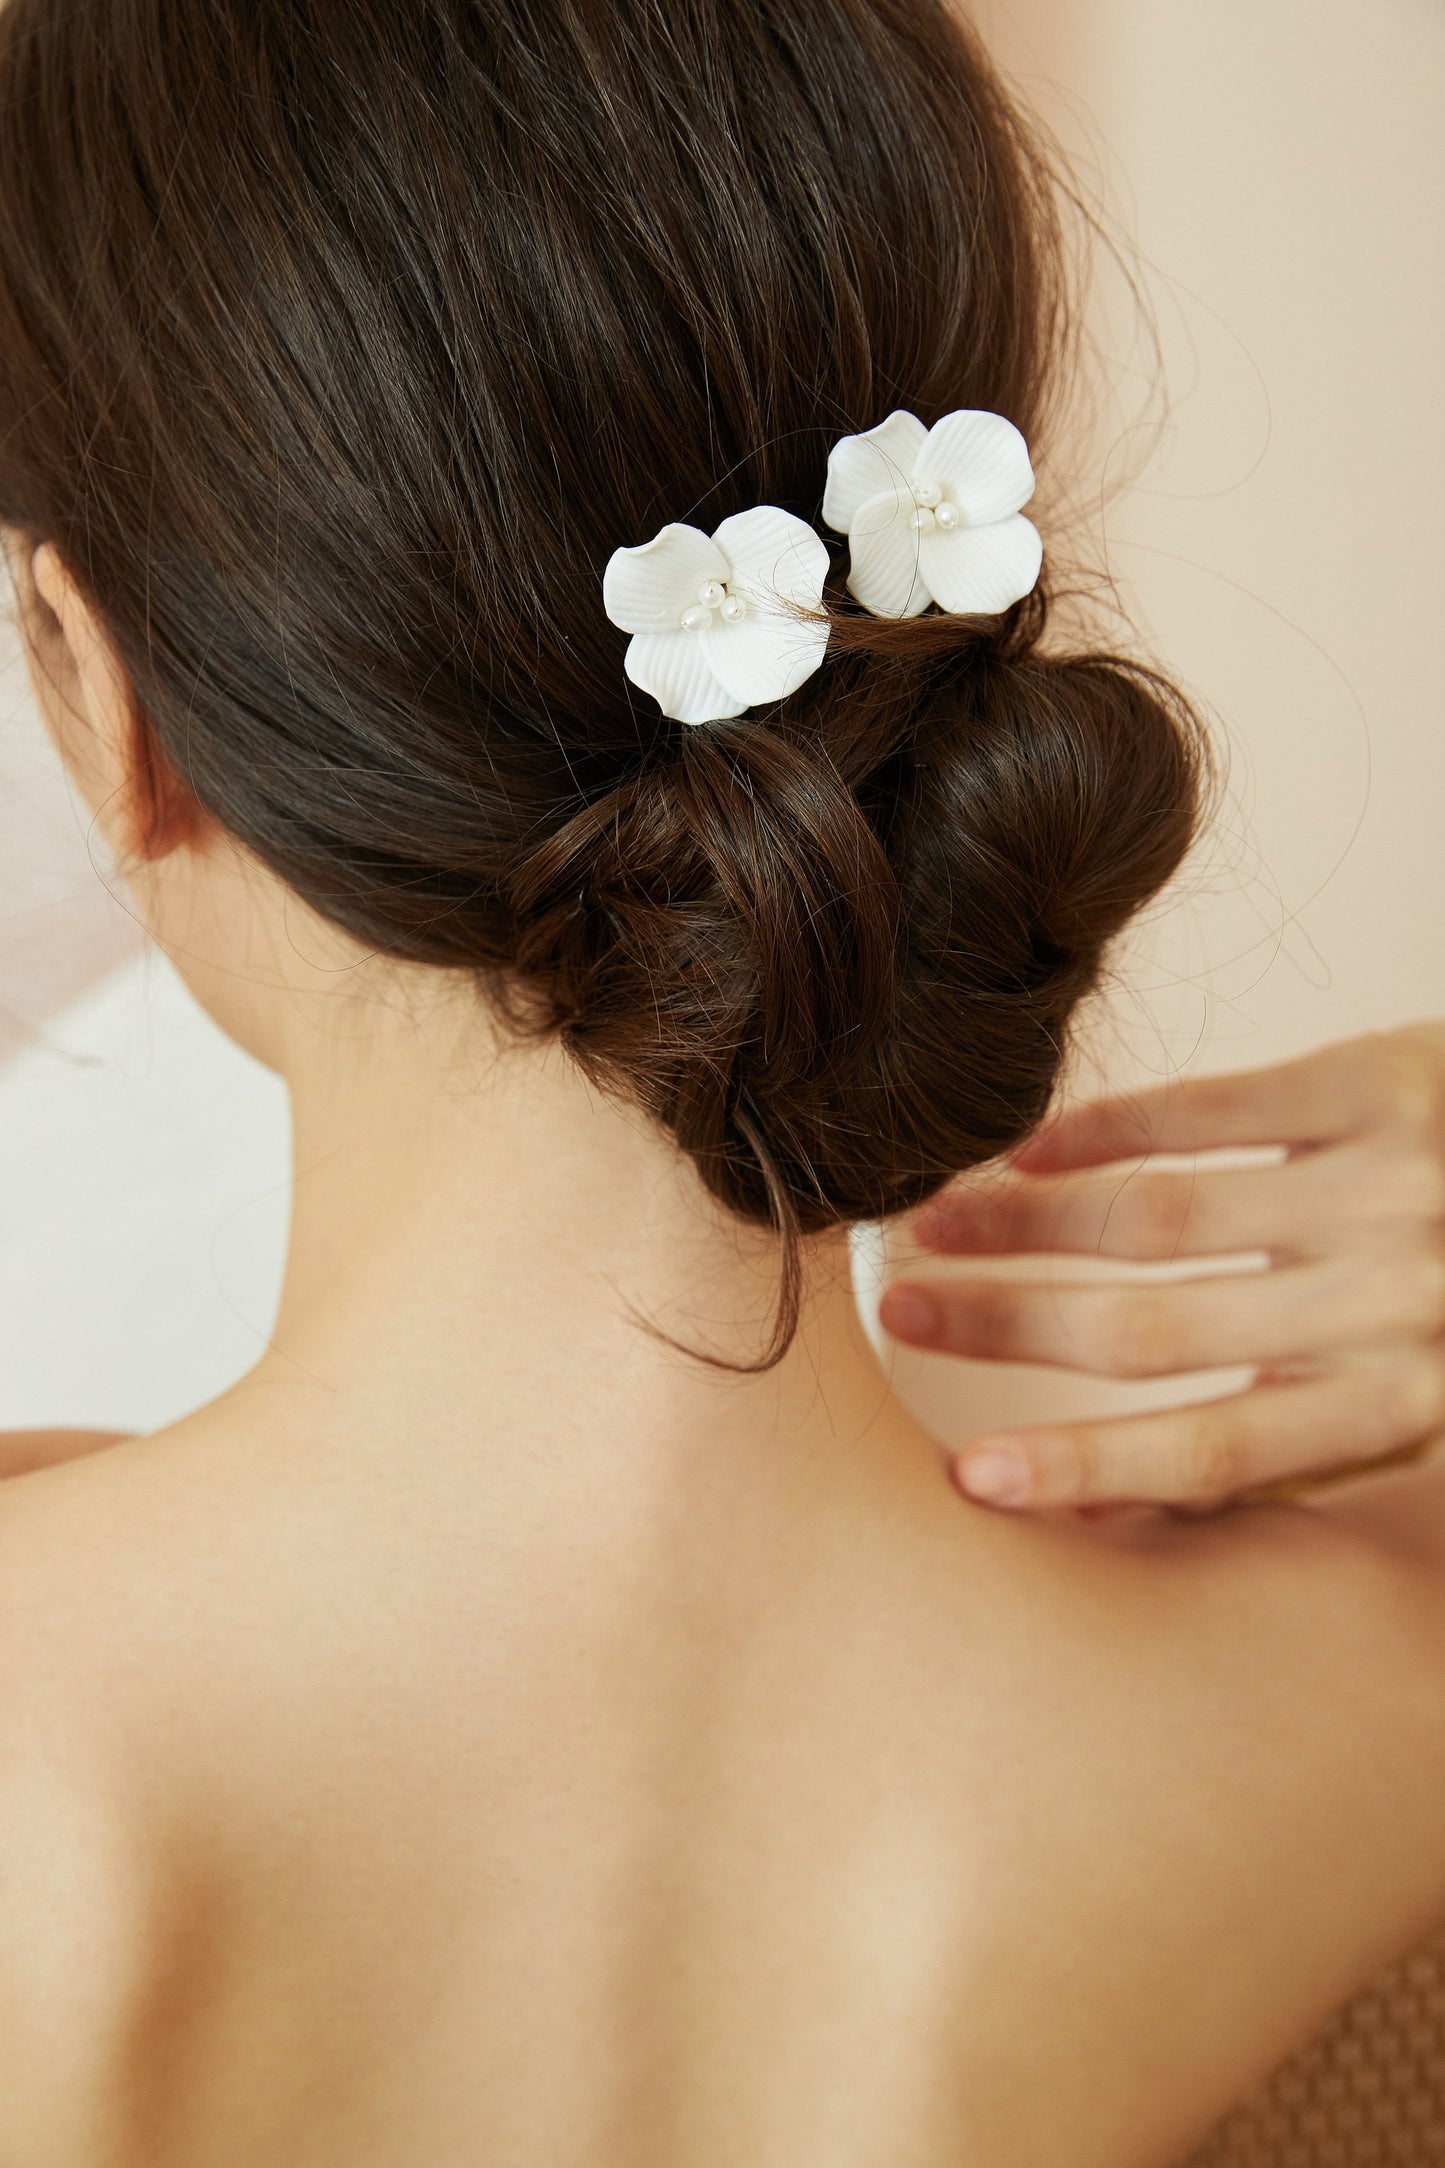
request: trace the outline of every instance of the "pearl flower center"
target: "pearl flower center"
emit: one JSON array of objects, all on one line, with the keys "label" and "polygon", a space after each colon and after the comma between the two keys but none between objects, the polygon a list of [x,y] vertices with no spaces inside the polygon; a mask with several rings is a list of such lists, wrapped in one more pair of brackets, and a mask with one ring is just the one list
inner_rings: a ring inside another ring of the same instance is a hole
[{"label": "pearl flower center", "polygon": [[682,629],[692,632],[700,630],[712,622],[714,615],[729,625],[740,621],[748,614],[745,599],[732,591],[728,582],[708,578],[698,589],[698,600],[682,613],[680,621]]},{"label": "pearl flower center", "polygon": [[935,483],[920,483],[913,486],[914,509],[910,518],[910,528],[921,533],[934,531],[953,532],[965,523],[961,508],[953,501],[945,498],[941,487]]}]

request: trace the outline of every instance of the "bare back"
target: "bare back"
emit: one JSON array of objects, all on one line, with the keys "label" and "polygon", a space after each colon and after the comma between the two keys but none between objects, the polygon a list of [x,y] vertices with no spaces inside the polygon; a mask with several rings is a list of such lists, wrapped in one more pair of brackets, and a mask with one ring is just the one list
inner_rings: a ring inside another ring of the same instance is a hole
[{"label": "bare back", "polygon": [[832,1467],[750,1448],[638,1500],[429,1478],[416,1459],[348,1466],[331,1450],[210,1420],[6,1487],[0,1498],[4,1572],[8,1824],[5,2091],[21,2108],[0,2158],[61,2168],[515,2162],[710,2168],[718,2164],[1165,2163],[1426,1922],[1442,1895],[1439,1853],[1423,1841],[1429,1713],[1414,1676],[1370,1687],[1391,1628],[1349,1540],[1276,1513],[1130,1541],[995,1519],[958,1505],[926,1446],[891,1414]]}]

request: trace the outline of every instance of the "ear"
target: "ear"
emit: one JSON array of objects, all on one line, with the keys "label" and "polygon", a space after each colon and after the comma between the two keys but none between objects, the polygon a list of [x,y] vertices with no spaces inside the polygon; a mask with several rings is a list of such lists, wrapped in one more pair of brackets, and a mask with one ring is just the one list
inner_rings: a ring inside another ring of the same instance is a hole
[{"label": "ear", "polygon": [[30,559],[31,584],[40,606],[27,629],[27,657],[41,710],[65,767],[120,864],[163,857],[183,839],[186,824],[166,818],[168,793],[162,791],[132,688],[94,612],[53,544],[43,543]]}]

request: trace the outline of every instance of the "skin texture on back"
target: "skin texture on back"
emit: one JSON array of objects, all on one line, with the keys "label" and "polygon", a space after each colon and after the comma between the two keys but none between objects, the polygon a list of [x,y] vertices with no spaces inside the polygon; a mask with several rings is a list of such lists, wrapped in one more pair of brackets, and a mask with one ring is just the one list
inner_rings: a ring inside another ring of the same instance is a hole
[{"label": "skin texture on back", "polygon": [[264,1435],[245,1404],[0,1490],[6,1821],[2,2160],[48,2168],[427,2162],[782,2163],[1168,2163],[1350,1991],[1423,1931],[1445,1894],[1438,1830],[1445,1719],[1418,1653],[1429,1599],[1386,1569],[1366,1535],[1275,1509],[1213,1527],[1099,1532],[960,1509],[930,1448],[889,1410],[860,1438],[714,1436],[614,1502],[569,1498],[507,1453],[476,1467],[297,1428],[282,1399]]}]

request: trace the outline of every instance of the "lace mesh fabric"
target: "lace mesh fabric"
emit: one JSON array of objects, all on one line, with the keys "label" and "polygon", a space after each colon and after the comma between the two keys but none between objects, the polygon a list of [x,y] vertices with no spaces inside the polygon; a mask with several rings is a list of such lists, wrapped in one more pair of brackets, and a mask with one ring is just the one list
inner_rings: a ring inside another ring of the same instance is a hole
[{"label": "lace mesh fabric", "polygon": [[1445,2168],[1445,1939],[1443,1935],[1355,1998],[1326,2031],[1276,2073],[1257,2094],[1242,2104],[1182,2168]]}]

